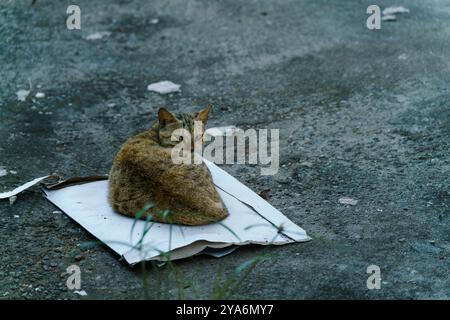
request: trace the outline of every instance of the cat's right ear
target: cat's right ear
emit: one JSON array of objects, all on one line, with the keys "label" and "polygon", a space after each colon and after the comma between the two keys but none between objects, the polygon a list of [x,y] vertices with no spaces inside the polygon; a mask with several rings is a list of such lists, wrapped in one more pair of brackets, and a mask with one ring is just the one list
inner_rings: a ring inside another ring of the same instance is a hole
[{"label": "cat's right ear", "polygon": [[158,112],[158,116],[160,127],[165,127],[167,124],[177,122],[177,119],[174,114],[173,114],[166,109],[164,108],[160,108]]}]

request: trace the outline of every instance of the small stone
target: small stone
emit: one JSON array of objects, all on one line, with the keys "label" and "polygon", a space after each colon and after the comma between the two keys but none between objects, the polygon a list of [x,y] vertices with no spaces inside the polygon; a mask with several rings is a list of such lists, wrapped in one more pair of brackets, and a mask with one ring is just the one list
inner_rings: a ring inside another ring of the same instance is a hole
[{"label": "small stone", "polygon": [[266,200],[269,200],[270,196],[270,193],[271,189],[265,189],[263,190],[259,193],[259,195],[260,197]]},{"label": "small stone", "polygon": [[74,257],[75,262],[76,261],[80,261],[84,259],[84,256],[82,255],[78,255]]},{"label": "small stone", "polygon": [[279,174],[275,176],[275,181],[281,184],[285,184],[289,183],[290,178],[287,176],[280,174]]},{"label": "small stone", "polygon": [[312,163],[308,161],[304,161],[300,163],[300,165],[306,167],[311,168],[313,167],[313,163]]},{"label": "small stone", "polygon": [[433,245],[429,244],[421,243],[418,242],[413,245],[412,244],[412,249],[420,253],[433,254],[440,254],[442,251],[442,249]]},{"label": "small stone", "polygon": [[[9,197],[9,203],[11,207],[16,201],[17,199],[17,196],[13,196]],[[14,217],[16,217],[15,215]],[[17,217],[19,217],[18,215]]]}]

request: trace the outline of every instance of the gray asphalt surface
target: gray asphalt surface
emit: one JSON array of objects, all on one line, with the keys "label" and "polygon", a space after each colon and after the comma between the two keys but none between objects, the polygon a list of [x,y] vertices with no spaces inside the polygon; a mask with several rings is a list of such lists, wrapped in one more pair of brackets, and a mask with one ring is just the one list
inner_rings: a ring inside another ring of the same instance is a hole
[{"label": "gray asphalt surface", "polygon": [[[270,257],[255,269],[234,298],[291,299],[411,299],[450,299],[450,239],[449,154],[450,140],[449,75],[450,1],[376,1],[381,8],[395,4],[406,5],[412,12],[400,15],[396,22],[383,22],[381,30],[373,31],[366,29],[366,8],[374,1],[159,1],[38,1],[33,7],[30,1],[2,1],[0,5],[0,166],[13,171],[0,178],[0,192],[40,176],[55,172],[65,177],[108,173],[115,151],[126,138],[149,127],[160,105],[176,111],[192,111],[212,102],[215,107],[209,126],[234,125],[244,128],[280,128],[280,172],[273,177],[261,176],[259,166],[228,165],[222,167],[256,191],[270,189],[270,202],[309,233],[313,241],[269,249]],[[86,231],[43,199],[38,188],[22,193],[11,207],[8,201],[0,201],[0,299],[19,299],[143,298],[142,275],[138,268],[130,268],[104,246],[84,250],[80,245],[93,239]],[[263,250],[255,245],[220,259],[197,257],[175,263],[184,273],[186,298],[210,298],[217,276],[224,276]],[[150,298],[157,297],[157,279],[163,279],[170,299],[177,297],[177,284],[165,269],[149,272]],[[65,269],[75,263],[82,269],[82,287],[89,295],[83,298],[66,289]],[[166,79],[182,85],[182,93],[163,96],[146,91],[147,84]],[[81,6],[81,30],[66,30],[66,8],[70,3]],[[374,264],[381,268],[381,290],[367,290],[367,266]],[[26,102],[17,101],[16,91],[28,88],[29,79],[33,88]],[[103,31],[111,32],[110,36],[96,41],[85,40],[86,35]],[[343,195],[360,200],[356,206],[345,206],[337,202]],[[47,95],[42,99],[32,98],[40,90]]]}]

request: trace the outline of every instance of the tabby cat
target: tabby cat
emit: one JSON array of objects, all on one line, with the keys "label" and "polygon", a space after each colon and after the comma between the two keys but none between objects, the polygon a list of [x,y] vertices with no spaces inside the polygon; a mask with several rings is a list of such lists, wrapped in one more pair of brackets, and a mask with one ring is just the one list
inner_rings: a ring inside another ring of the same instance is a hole
[{"label": "tabby cat", "polygon": [[109,176],[109,200],[114,210],[122,214],[134,217],[139,212],[148,204],[155,206],[145,212],[142,217],[152,214],[152,221],[162,222],[186,225],[200,225],[216,222],[228,216],[228,212],[214,186],[211,175],[205,164],[176,164],[172,161],[171,154],[172,148],[181,141],[172,141],[172,134],[174,130],[182,128],[188,130],[193,138],[194,121],[201,121],[205,126],[211,110],[210,106],[198,112],[190,114],[174,114],[163,108],[158,110],[158,119],[150,129],[127,140],[121,147],[114,160]]}]

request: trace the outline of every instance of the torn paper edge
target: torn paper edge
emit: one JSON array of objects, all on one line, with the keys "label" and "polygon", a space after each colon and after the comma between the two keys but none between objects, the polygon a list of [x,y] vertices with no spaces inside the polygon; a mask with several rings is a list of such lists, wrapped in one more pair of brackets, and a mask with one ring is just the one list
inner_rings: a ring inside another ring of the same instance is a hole
[{"label": "torn paper edge", "polygon": [[[235,247],[235,249],[223,254],[215,256],[217,257],[221,257],[231,253],[239,247],[252,244],[257,245],[283,245],[293,243],[298,243],[310,241],[312,239],[308,236],[302,240],[286,239],[282,241],[267,243],[269,242],[257,241],[250,241],[222,243],[218,242],[213,242],[205,240],[196,240],[185,245],[186,246],[179,247],[170,251],[170,260],[172,261],[182,259],[201,254],[206,249],[210,248],[221,249],[219,248]],[[127,252],[122,255],[129,265],[133,266],[142,261],[168,261],[164,256],[158,255],[150,257],[152,252],[143,247],[142,251],[132,248]],[[279,233],[279,237],[283,237],[283,233]],[[142,252],[147,252],[143,257],[141,254]],[[152,247],[150,243],[144,246]]]},{"label": "torn paper edge", "polygon": [[54,176],[49,175],[48,176],[44,176],[39,178],[37,178],[22,185],[18,187],[11,191],[7,192],[0,193],[0,199],[4,199],[9,198],[16,195],[29,188],[46,179]]}]

